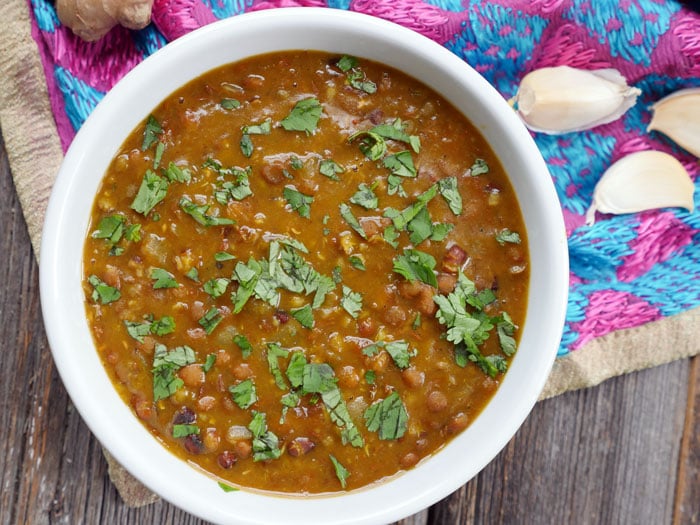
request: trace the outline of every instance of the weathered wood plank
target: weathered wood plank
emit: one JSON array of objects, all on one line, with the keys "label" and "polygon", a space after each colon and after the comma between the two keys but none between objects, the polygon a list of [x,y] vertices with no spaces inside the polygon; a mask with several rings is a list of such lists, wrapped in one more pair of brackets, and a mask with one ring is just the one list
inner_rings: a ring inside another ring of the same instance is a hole
[{"label": "weathered wood plank", "polygon": [[[700,524],[700,357],[693,357],[691,361],[688,389],[688,400],[678,465],[678,481],[676,491],[675,504],[673,520],[674,525],[691,524]],[[674,384],[669,387],[674,388]]]}]

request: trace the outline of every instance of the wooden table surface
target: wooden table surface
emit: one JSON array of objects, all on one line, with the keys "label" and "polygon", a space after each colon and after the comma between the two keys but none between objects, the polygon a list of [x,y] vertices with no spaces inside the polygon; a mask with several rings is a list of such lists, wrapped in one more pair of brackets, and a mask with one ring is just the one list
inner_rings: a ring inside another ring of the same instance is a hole
[{"label": "wooden table surface", "polygon": [[[700,358],[693,358],[612,379],[597,387],[569,393],[538,403],[529,418],[506,448],[472,481],[436,505],[400,522],[404,524],[539,523],[681,524],[700,523]],[[0,403],[0,477],[0,524],[198,524],[203,522],[163,501],[138,509],[126,508],[108,477],[106,464],[99,446],[72,405],[53,365],[41,318],[37,263],[31,249],[24,219],[14,190],[4,145],[0,139],[0,315]]]}]

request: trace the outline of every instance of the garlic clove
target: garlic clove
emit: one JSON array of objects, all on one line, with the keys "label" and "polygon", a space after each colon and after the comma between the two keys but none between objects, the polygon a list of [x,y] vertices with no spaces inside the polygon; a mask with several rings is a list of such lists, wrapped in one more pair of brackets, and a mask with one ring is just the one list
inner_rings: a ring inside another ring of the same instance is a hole
[{"label": "garlic clove", "polygon": [[678,91],[656,102],[651,108],[653,112],[651,121],[646,131],[656,130],[666,135],[680,146],[697,157],[700,157],[700,88],[690,88]]},{"label": "garlic clove", "polygon": [[693,194],[695,189],[694,184],[687,171],[679,161],[667,153],[656,151],[640,151],[626,156],[616,162],[606,170],[594,189],[592,203],[586,214],[586,224],[591,225],[595,223],[595,211],[615,214],[632,213],[652,209],[668,207],[682,207],[692,212],[694,208]]},{"label": "garlic clove", "polygon": [[517,111],[529,129],[549,134],[559,134],[584,130],[616,120],[635,104],[638,96],[642,92],[637,88],[628,86],[626,79],[615,69],[583,70],[565,66],[536,69],[523,78],[516,94],[509,102]]}]

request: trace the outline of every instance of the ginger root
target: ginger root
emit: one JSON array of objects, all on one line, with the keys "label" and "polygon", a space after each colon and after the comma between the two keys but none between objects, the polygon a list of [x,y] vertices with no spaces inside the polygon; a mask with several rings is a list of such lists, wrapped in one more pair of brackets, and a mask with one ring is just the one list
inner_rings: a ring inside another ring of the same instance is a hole
[{"label": "ginger root", "polygon": [[118,24],[131,29],[141,29],[150,23],[152,7],[154,0],[56,0],[56,6],[57,14],[62,23],[71,29],[78,36],[87,41],[94,41],[100,39],[111,29]]}]

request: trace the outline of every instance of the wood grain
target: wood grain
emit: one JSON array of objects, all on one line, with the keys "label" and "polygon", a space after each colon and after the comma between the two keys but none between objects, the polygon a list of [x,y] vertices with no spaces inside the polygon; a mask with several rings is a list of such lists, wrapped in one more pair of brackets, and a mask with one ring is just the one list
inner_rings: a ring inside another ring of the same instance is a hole
[{"label": "wood grain", "polygon": [[[700,359],[694,358],[612,379],[595,388],[573,392],[539,403],[515,437],[483,472],[462,488],[429,509],[401,521],[401,525],[427,525],[487,523],[700,523]],[[53,366],[41,319],[37,268],[10,175],[4,147],[0,141],[0,281],[3,292],[0,296],[0,340],[3,344],[0,371],[0,524],[200,524],[204,522],[163,501],[136,510],[124,506],[110,481],[100,447],[74,409]]]}]

